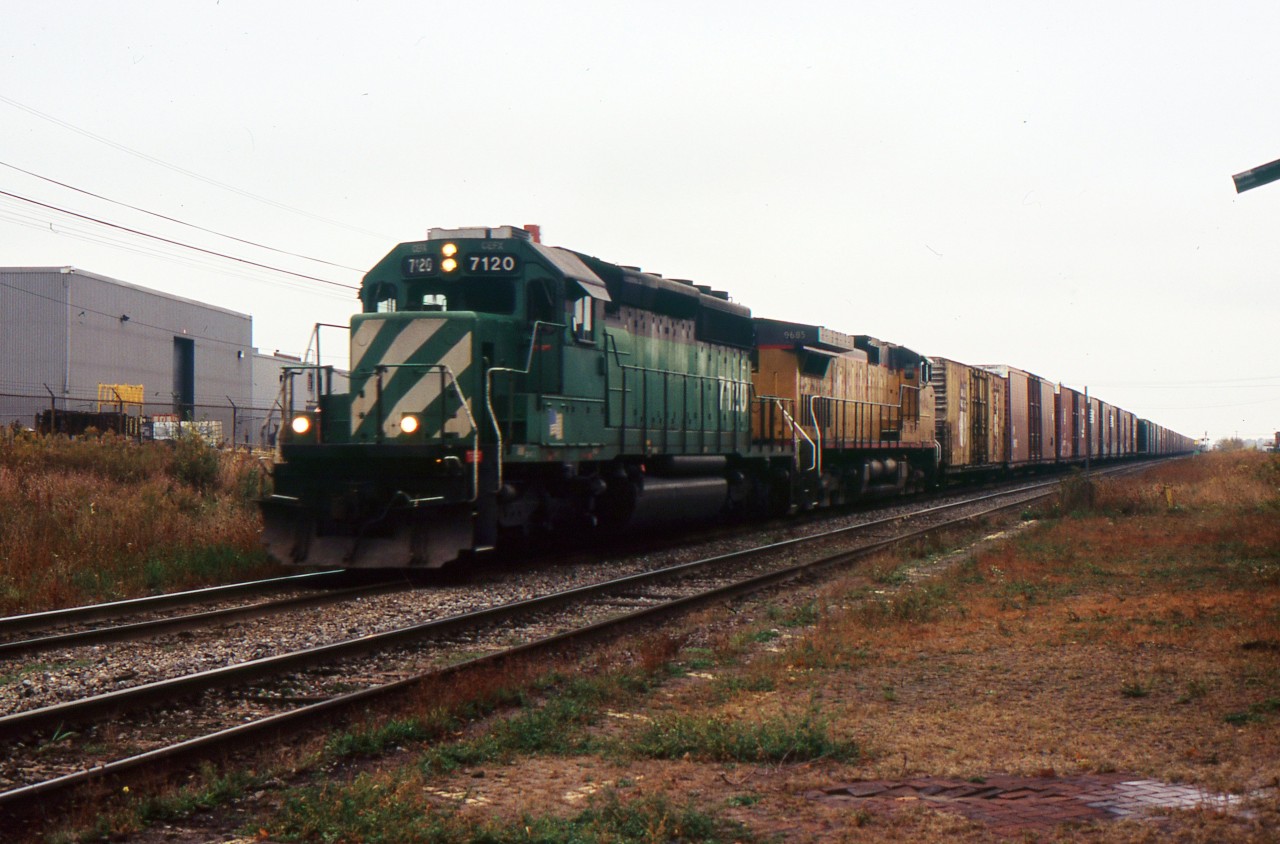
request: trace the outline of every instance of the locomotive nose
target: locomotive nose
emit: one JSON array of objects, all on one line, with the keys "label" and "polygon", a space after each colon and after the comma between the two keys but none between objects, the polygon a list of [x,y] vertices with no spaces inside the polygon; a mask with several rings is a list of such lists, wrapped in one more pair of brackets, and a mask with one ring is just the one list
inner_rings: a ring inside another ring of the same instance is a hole
[{"label": "locomotive nose", "polygon": [[353,402],[351,415],[352,437],[356,442],[378,442],[408,438],[419,444],[466,436],[474,430],[472,402],[476,377],[473,369],[474,317],[421,313],[367,314],[353,330],[351,346]]}]

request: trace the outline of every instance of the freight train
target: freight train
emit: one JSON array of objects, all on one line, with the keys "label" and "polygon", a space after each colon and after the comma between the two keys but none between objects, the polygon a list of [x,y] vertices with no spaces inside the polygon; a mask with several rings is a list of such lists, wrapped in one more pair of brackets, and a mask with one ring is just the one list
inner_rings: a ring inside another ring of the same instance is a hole
[{"label": "freight train", "polygon": [[[934,487],[954,477],[1190,451],[1192,441],[1130,413],[1010,366],[968,366],[868,336],[760,317],[719,291],[541,243],[535,232],[509,227],[430,230],[426,240],[399,244],[364,277],[360,312],[350,320],[350,377],[346,391],[332,390],[332,368],[300,365],[283,371],[281,402],[284,416],[270,495],[261,500],[267,547],[279,560],[300,566],[441,568],[506,543],[558,531],[611,533],[641,526],[722,517],[750,519]],[[323,386],[316,402],[295,380]]]}]

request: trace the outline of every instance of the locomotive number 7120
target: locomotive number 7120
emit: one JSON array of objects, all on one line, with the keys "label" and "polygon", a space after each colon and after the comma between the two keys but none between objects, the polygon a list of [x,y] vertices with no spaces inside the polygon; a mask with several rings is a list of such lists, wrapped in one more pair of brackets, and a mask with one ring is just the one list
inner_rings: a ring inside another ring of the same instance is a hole
[{"label": "locomotive number 7120", "polygon": [[512,273],[518,269],[518,259],[512,255],[484,254],[486,255],[468,255],[467,271],[475,273]]}]

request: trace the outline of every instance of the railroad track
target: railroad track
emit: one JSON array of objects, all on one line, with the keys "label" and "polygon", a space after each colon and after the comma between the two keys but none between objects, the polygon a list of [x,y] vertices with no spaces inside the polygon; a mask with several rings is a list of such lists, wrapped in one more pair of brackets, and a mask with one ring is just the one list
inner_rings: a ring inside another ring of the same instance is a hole
[{"label": "railroad track", "polygon": [[[0,618],[0,660],[15,659],[43,652],[150,638],[157,635],[208,628],[247,619],[412,588],[406,577],[392,573],[387,578],[370,581],[372,571],[351,572],[336,570],[295,575]],[[676,535],[675,541],[644,539],[619,544],[620,549],[634,553],[662,551],[695,534]],[[807,525],[833,517],[830,511],[818,511],[805,517],[778,521],[775,526],[784,529],[804,529]],[[741,531],[740,525],[699,531],[699,536],[730,537]],[[275,592],[290,592],[285,598],[254,600]],[[527,560],[520,567],[509,563],[509,570],[529,569]],[[1000,488],[1019,489],[1020,485],[1006,485]],[[546,564],[546,559],[531,565]]]},{"label": "railroad track", "polygon": [[867,555],[938,530],[1023,506],[1057,491],[1058,481],[1048,482],[660,568],[453,615],[378,633],[198,672],[0,718],[0,740],[8,752],[0,774],[0,810],[10,816],[81,789],[110,784],[119,776],[187,764],[193,760],[315,725],[422,684],[537,652],[560,649],[714,602],[755,591]]},{"label": "railroad track", "polygon": [[240,599],[246,596],[257,597],[274,592],[301,589],[322,589],[340,585],[349,577],[345,571],[334,570],[300,574],[224,585],[77,607],[59,609],[0,618],[0,636],[12,641],[41,632],[101,621],[119,619]]},{"label": "railroad track", "polygon": [[[310,607],[317,607],[410,588],[399,578],[392,581],[381,581],[343,588],[334,588],[281,598],[243,603],[175,615],[162,615],[135,621],[20,638],[0,643],[0,659],[10,659],[47,651],[134,640],[170,633],[193,630]],[[210,596],[210,600],[225,600],[226,596]]]}]

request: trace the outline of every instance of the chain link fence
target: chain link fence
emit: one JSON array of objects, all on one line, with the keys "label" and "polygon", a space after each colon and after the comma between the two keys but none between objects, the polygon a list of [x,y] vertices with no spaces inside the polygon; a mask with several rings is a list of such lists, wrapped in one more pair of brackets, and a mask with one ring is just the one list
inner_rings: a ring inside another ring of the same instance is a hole
[{"label": "chain link fence", "polygon": [[100,401],[96,394],[36,394],[16,392],[0,392],[0,425],[77,435],[91,428],[100,431],[111,431],[140,440],[158,440],[171,439],[189,431],[195,432],[212,444],[225,447],[274,448],[281,421],[278,403],[268,407],[237,403],[229,398],[223,403],[202,403],[184,404],[176,401],[144,400],[140,402]]}]

